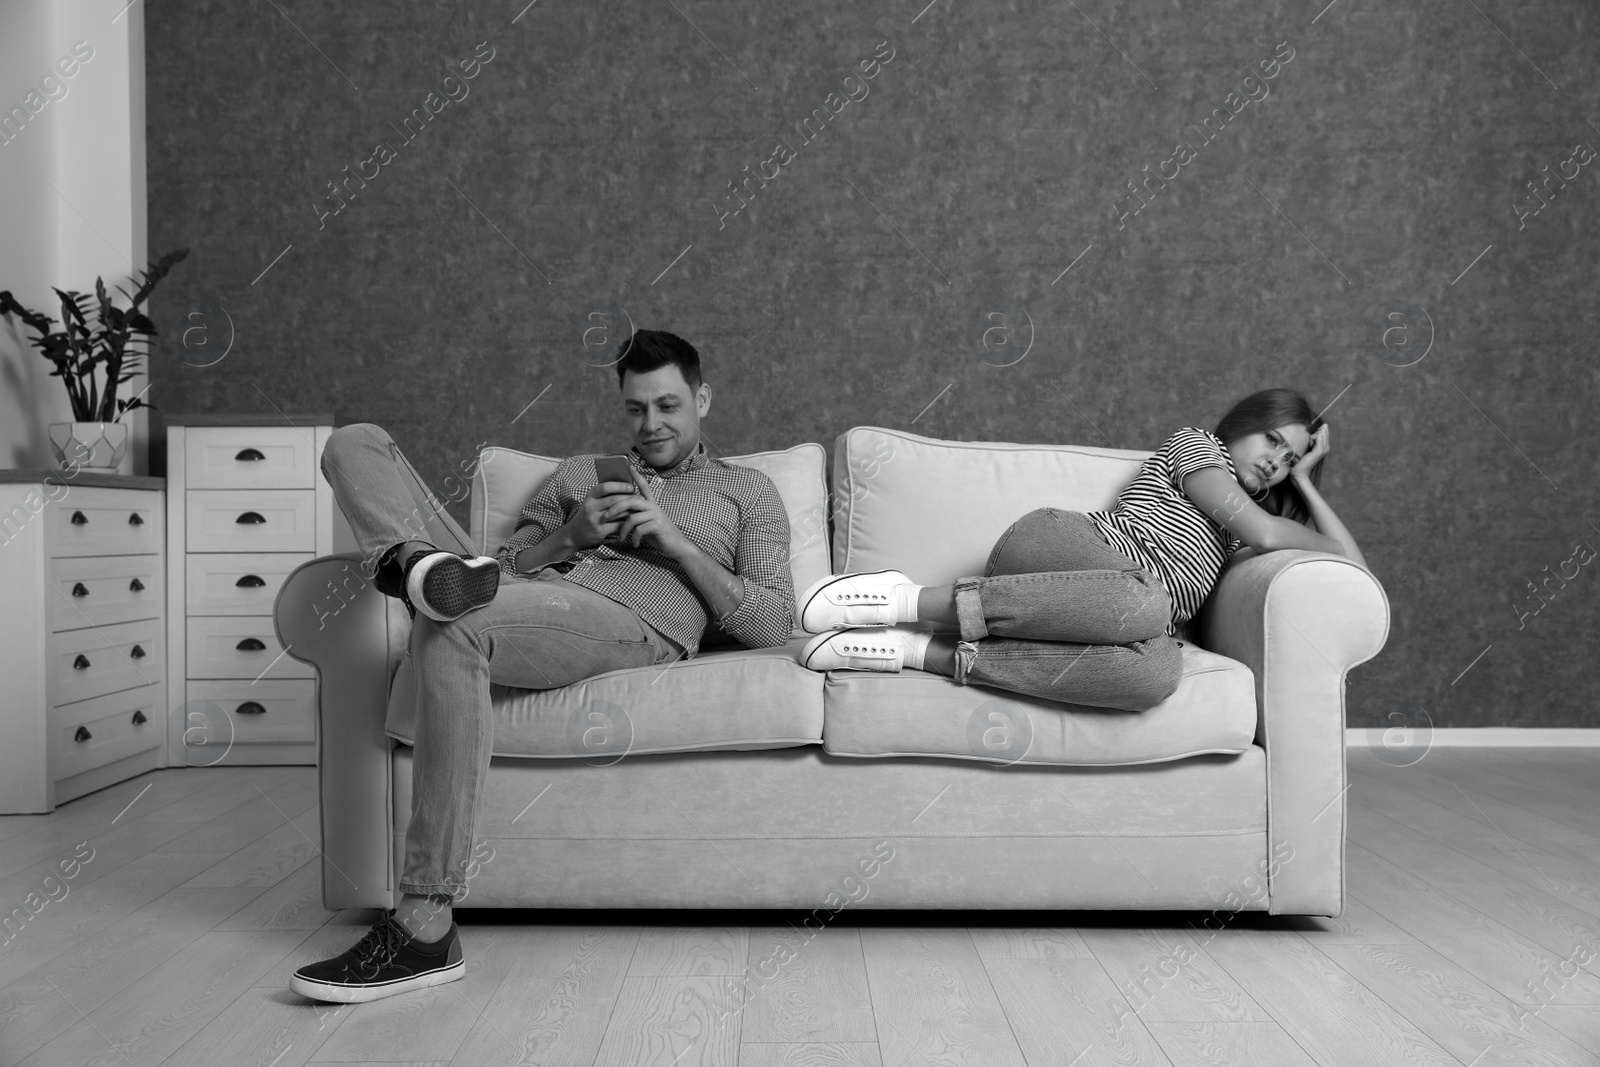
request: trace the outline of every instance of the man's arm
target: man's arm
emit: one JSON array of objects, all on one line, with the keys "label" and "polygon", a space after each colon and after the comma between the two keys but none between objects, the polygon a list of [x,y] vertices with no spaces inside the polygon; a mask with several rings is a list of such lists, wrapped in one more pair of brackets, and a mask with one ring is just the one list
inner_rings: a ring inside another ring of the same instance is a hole
[{"label": "man's arm", "polygon": [[736,552],[736,573],[727,577],[743,585],[743,596],[733,611],[725,614],[714,612],[713,617],[722,630],[747,647],[752,648],[782,645],[793,635],[795,603],[790,564],[790,531],[786,510],[774,486],[767,480],[741,527]]},{"label": "man's arm", "polygon": [[731,573],[699,549],[659,510],[649,492],[648,485],[634,473],[642,496],[621,502],[619,513],[625,516],[619,536],[635,544],[650,537],[659,550],[679,563],[719,626],[747,648],[785,644],[793,632],[794,599],[789,562],[789,529],[786,511],[775,488],[768,479],[743,519],[735,548],[735,570]]},{"label": "man's arm", "polygon": [[601,516],[624,489],[620,483],[601,483],[580,497],[585,486],[574,483],[568,475],[567,461],[563,461],[523,508],[515,532],[496,553],[502,569],[514,574],[531,572],[543,566],[570,558],[579,551],[594,547],[620,527],[620,521],[602,521]]}]

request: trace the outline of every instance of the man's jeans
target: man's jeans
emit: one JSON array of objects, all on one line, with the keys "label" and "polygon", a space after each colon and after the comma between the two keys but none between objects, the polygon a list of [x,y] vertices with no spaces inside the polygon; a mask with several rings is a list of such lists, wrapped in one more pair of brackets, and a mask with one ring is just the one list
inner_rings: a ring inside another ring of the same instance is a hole
[{"label": "man's jeans", "polygon": [[1179,643],[1164,632],[1171,621],[1171,600],[1161,580],[1102,540],[1093,522],[1080,512],[1043,508],[1027,514],[1006,530],[992,550],[983,576],[958,579],[954,591],[961,636],[956,655],[956,683],[979,683],[1055,701],[1133,711],[1149,709],[1175,691],[1183,673]]},{"label": "man's jeans", "polygon": [[[529,578],[503,576],[494,602],[448,623],[438,623],[419,613],[413,621],[409,646],[416,683],[412,805],[400,891],[415,894],[463,895],[479,803],[493,745],[490,683],[529,689],[555,689],[610,670],[654,665],[677,657],[682,650],[624,606],[564,579],[548,568]],[[467,535],[431,493],[386,432],[370,423],[336,428],[325,447],[321,467],[354,531],[370,579],[378,559],[395,544],[415,540],[474,557],[479,554]]]}]

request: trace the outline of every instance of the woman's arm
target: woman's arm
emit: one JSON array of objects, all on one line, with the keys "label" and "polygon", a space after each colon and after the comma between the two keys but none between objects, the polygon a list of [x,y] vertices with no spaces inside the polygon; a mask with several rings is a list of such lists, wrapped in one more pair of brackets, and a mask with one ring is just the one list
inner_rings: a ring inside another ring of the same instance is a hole
[{"label": "woman's arm", "polygon": [[1344,555],[1365,568],[1367,564],[1351,533],[1333,511],[1310,478],[1310,472],[1328,452],[1328,428],[1325,424],[1313,438],[1313,445],[1306,455],[1291,468],[1290,477],[1305,501],[1317,530],[1337,540]]},{"label": "woman's arm", "polygon": [[1309,478],[1295,478],[1295,485],[1300,490],[1318,530],[1340,542],[1343,554],[1363,567],[1368,567],[1365,560],[1348,528],[1339,520]]},{"label": "woman's arm", "polygon": [[1183,478],[1182,490],[1207,514],[1258,554],[1292,548],[1346,554],[1344,543],[1292,520],[1270,514],[1248,498],[1236,480],[1220,467],[1206,467],[1192,472]]}]

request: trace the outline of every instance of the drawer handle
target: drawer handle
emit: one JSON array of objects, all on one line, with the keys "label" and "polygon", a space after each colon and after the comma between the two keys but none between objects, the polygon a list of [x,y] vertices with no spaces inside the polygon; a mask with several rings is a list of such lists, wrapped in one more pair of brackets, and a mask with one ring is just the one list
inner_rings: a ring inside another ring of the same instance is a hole
[{"label": "drawer handle", "polygon": [[79,726],[74,735],[74,741],[79,742],[90,740],[93,736],[85,726]]},{"label": "drawer handle", "polygon": [[130,651],[130,655],[132,659],[144,658],[147,654],[140,645],[135,644]]},{"label": "drawer handle", "polygon": [[144,524],[143,518],[136,512],[130,514],[129,524],[135,526],[140,526]]},{"label": "drawer handle", "polygon": [[80,653],[76,657],[72,665],[74,670],[82,670],[87,669],[92,665],[86,656]]},{"label": "drawer handle", "polygon": [[82,511],[74,511],[70,520],[71,524],[76,525],[82,525],[87,524],[88,520]]},{"label": "drawer handle", "polygon": [[264,587],[267,583],[260,577],[253,574],[246,574],[236,581],[236,587],[245,588],[257,588]]},{"label": "drawer handle", "polygon": [[129,587],[131,591],[138,592],[143,591],[145,587],[141,580],[135,577],[131,582]]},{"label": "drawer handle", "polygon": [[264,714],[266,710],[261,704],[253,701],[242,703],[236,710],[238,714]]},{"label": "drawer handle", "polygon": [[237,524],[262,524],[267,521],[263,516],[256,512],[252,511],[248,511],[243,513],[235,520]]},{"label": "drawer handle", "polygon": [[239,642],[235,648],[240,651],[255,652],[266,650],[266,645],[261,641],[253,637],[247,637]]},{"label": "drawer handle", "polygon": [[145,724],[148,720],[147,718],[141,710],[136,710],[133,714],[131,721],[133,725],[140,725]]},{"label": "drawer handle", "polygon": [[256,461],[263,461],[266,457],[262,452],[252,447],[241,450],[235,457],[237,461],[245,462]]},{"label": "drawer handle", "polygon": [[74,597],[84,597],[89,595],[89,590],[84,586],[82,582],[78,582],[72,587],[71,594]]}]

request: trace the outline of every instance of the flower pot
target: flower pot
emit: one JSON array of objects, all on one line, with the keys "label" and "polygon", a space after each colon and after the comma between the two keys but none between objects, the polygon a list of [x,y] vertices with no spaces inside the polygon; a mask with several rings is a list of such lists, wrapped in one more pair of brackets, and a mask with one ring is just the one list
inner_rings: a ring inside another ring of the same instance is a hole
[{"label": "flower pot", "polygon": [[69,422],[48,424],[48,435],[59,467],[65,472],[117,473],[129,441],[129,427],[123,424],[112,422]]}]

